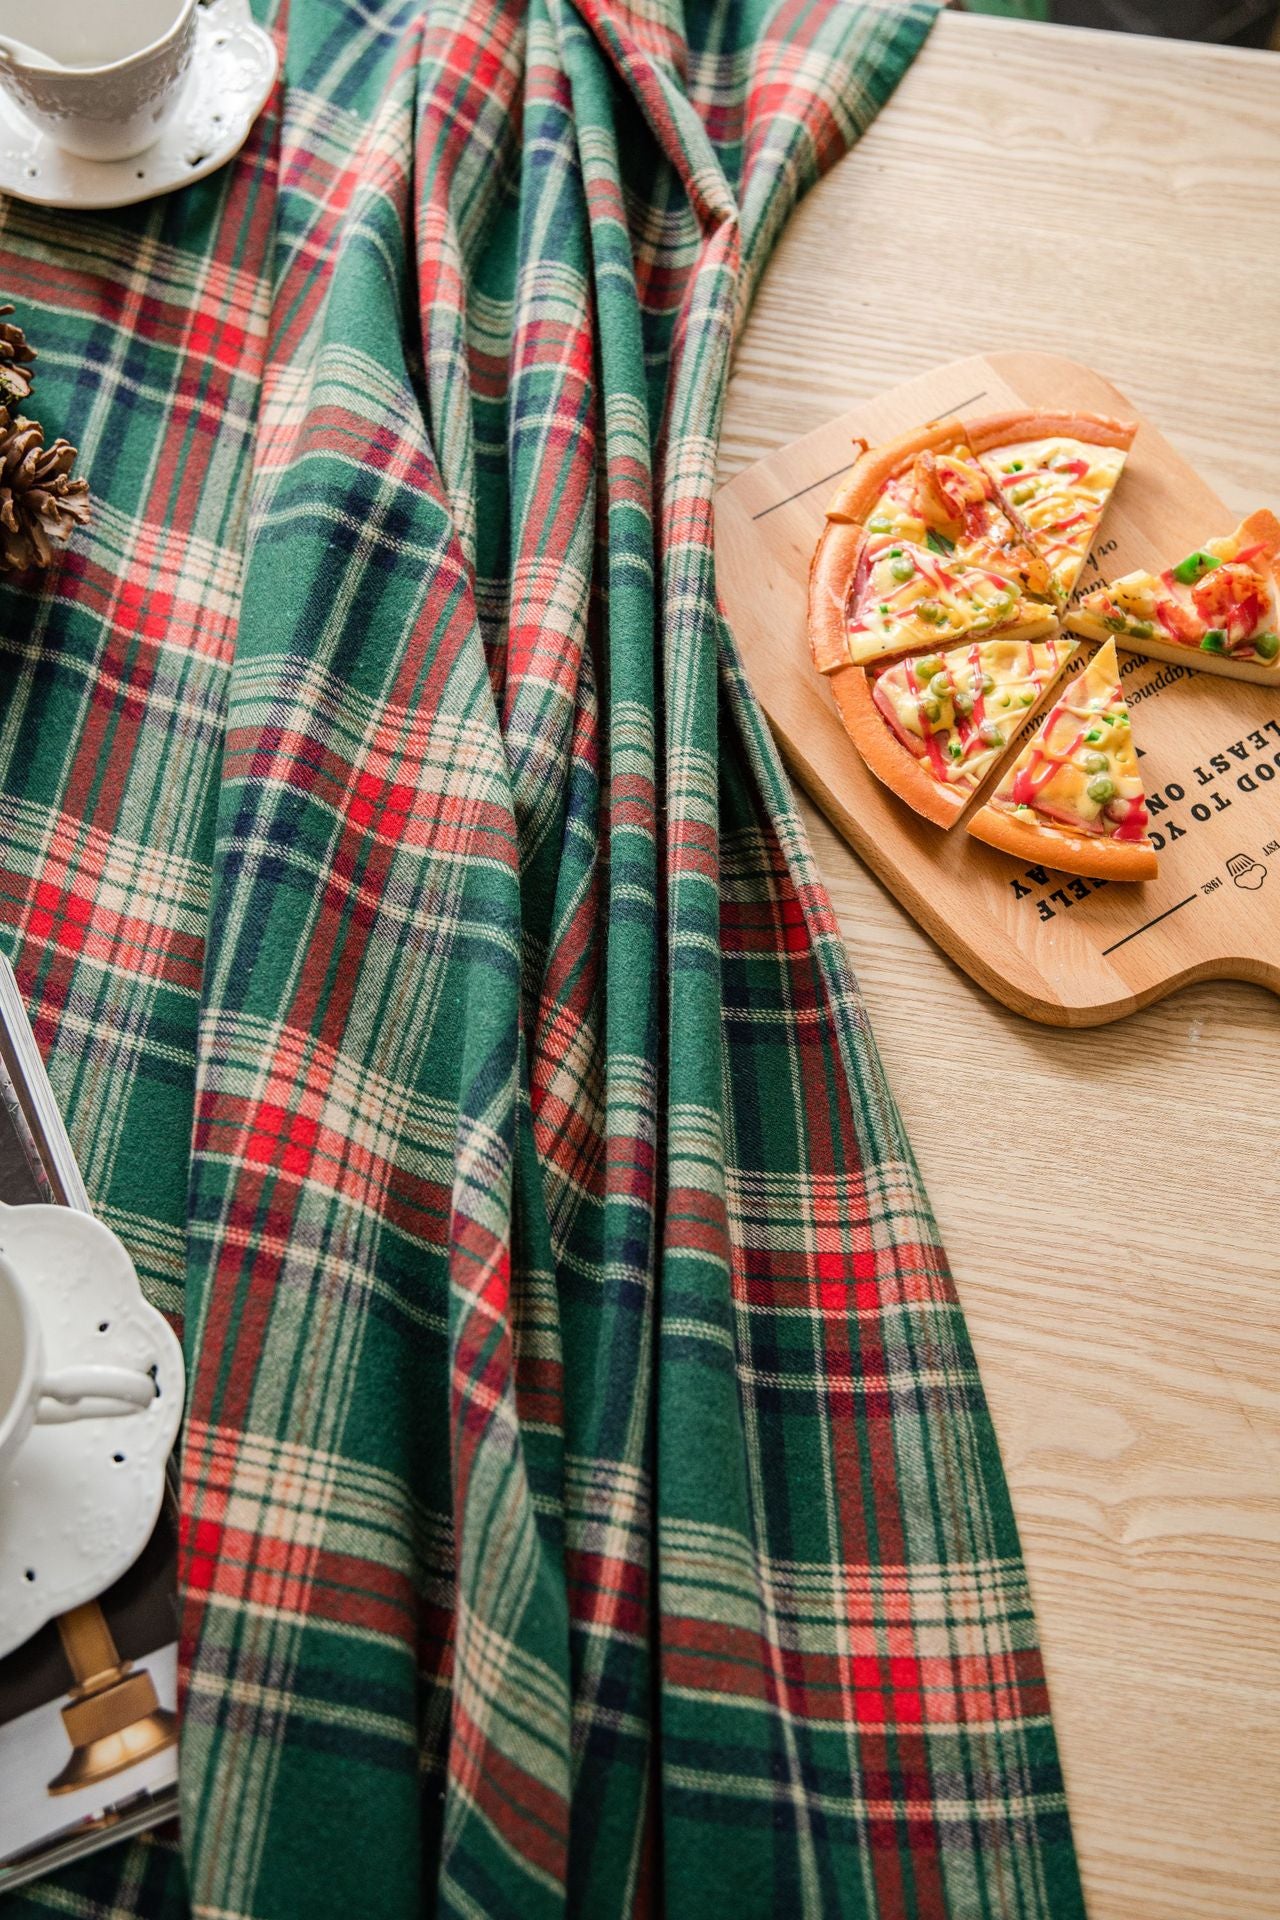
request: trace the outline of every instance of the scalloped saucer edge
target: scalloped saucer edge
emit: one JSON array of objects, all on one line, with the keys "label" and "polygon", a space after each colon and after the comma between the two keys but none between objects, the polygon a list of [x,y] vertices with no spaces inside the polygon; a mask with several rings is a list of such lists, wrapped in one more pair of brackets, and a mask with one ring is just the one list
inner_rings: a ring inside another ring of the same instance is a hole
[{"label": "scalloped saucer edge", "polygon": [[104,210],[127,206],[165,194],[214,172],[234,156],[244,144],[274,85],[278,64],[274,42],[249,16],[246,0],[213,0],[199,10],[191,72],[182,98],[157,142],[140,155],[116,161],[91,161],[69,154],[28,121],[8,96],[0,92],[0,192],[44,208]]}]

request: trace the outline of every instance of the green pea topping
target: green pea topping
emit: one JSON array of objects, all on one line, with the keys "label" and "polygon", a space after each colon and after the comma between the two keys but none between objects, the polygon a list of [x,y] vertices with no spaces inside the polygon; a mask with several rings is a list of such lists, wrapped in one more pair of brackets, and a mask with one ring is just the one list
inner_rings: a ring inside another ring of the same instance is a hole
[{"label": "green pea topping", "polygon": [[1173,577],[1183,584],[1193,584],[1207,573],[1222,565],[1222,559],[1203,550],[1194,550],[1172,569]]},{"label": "green pea topping", "polygon": [[931,724],[935,724],[940,720],[942,709],[939,701],[931,697],[925,697],[920,704],[921,710],[926,718]]},{"label": "green pea topping", "polygon": [[951,684],[948,676],[945,671],[937,671],[931,677],[929,683],[929,692],[935,697],[940,699],[948,697],[951,691]]},{"label": "green pea topping", "polygon": [[1116,792],[1115,782],[1106,774],[1099,774],[1088,782],[1086,789],[1089,799],[1103,806],[1114,797]]},{"label": "green pea topping", "polygon": [[938,624],[944,617],[942,608],[936,601],[929,599],[922,599],[917,605],[915,610],[919,618],[928,624]]},{"label": "green pea topping", "polygon": [[957,690],[953,697],[953,702],[956,712],[962,715],[970,715],[974,708],[974,698],[971,694],[963,690]]},{"label": "green pea topping", "polygon": [[1112,632],[1123,632],[1127,624],[1126,616],[1122,613],[1108,613],[1103,615],[1103,625]]},{"label": "green pea topping", "polygon": [[1215,653],[1221,653],[1226,650],[1227,638],[1226,630],[1219,628],[1211,628],[1206,631],[1201,642],[1201,649]]},{"label": "green pea topping", "polygon": [[1020,695],[1020,702],[1023,707],[1029,707],[1034,704],[1035,694],[1027,692]]},{"label": "green pea topping", "polygon": [[928,683],[941,669],[941,660],[937,655],[929,654],[919,658],[915,663],[914,670],[917,681],[922,686]]},{"label": "green pea topping", "polygon": [[979,728],[979,733],[982,740],[989,747],[999,747],[1003,745],[1005,737],[1001,728],[994,722],[986,719]]},{"label": "green pea topping", "polygon": [[896,582],[902,583],[912,578],[915,572],[915,564],[909,556],[901,555],[891,558],[890,569],[892,577]]},{"label": "green pea topping", "polygon": [[1023,461],[1016,460],[1011,462],[1006,466],[1005,471],[1011,473],[1022,472],[1024,465]]},{"label": "green pea topping", "polygon": [[882,516],[874,516],[866,523],[868,532],[886,533],[892,530],[890,521]]},{"label": "green pea topping", "polygon": [[992,692],[995,684],[994,678],[991,674],[984,672],[981,679],[982,690],[984,694],[988,694]]},{"label": "green pea topping", "polygon": [[1272,631],[1268,631],[1256,635],[1253,642],[1254,649],[1260,659],[1268,661],[1275,659],[1280,652],[1280,635]]},{"label": "green pea topping", "polygon": [[1092,774],[1106,773],[1109,765],[1106,755],[1094,752],[1084,756],[1084,766]]},{"label": "green pea topping", "polygon": [[1016,505],[1024,504],[1033,498],[1035,489],[1031,484],[1016,487],[1011,494],[1012,503]]},{"label": "green pea topping", "polygon": [[1129,625],[1129,631],[1132,636],[1147,639],[1152,638],[1154,631],[1154,627],[1151,621],[1144,619],[1133,619]]},{"label": "green pea topping", "polygon": [[1011,696],[1007,694],[1001,697],[999,705],[1004,709],[1010,708],[1011,702]]}]

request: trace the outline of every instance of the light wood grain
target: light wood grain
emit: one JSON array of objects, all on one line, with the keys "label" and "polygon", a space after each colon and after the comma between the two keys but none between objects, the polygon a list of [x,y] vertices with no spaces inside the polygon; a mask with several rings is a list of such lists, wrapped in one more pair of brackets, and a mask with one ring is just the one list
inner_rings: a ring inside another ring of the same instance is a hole
[{"label": "light wood grain", "polygon": [[[1280,1189],[1274,1145],[1280,1078],[1280,1014],[1268,991],[1239,984],[1197,985],[1110,1028],[1068,1033],[1037,1027],[1001,1008],[946,960],[810,807],[805,815],[950,1252],[999,1431],[1035,1591],[1092,1920],[1275,1920],[1280,1911],[1280,1628],[1275,1596],[1280,1585]],[[946,14],[891,104],[859,148],[808,199],[785,234],[739,348],[724,437],[724,478],[865,398],[951,358],[1024,344],[1081,358],[1110,376],[1183,452],[1234,511],[1280,500],[1280,58]],[[950,185],[964,178],[964,219],[949,226]]]}]

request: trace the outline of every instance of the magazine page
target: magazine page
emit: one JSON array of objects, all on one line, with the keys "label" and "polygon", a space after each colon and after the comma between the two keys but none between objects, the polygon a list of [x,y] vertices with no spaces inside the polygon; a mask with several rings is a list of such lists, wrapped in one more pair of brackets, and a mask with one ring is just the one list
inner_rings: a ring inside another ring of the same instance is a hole
[{"label": "magazine page", "polygon": [[[176,1503],[172,1480],[151,1540],[131,1567],[100,1597],[47,1624],[0,1661],[0,1893],[83,1853],[171,1817],[176,1810],[177,1724]],[[0,1204],[60,1203],[89,1210],[87,1196],[9,965],[0,955]]]}]

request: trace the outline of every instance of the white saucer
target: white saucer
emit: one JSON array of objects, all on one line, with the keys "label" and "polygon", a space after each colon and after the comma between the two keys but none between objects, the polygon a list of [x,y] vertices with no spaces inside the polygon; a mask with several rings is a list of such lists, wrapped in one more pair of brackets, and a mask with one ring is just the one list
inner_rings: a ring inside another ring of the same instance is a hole
[{"label": "white saucer", "polygon": [[273,41],[249,16],[246,0],[213,0],[198,11],[195,46],[184,95],[159,140],[142,154],[122,161],[88,161],[66,152],[27,121],[8,95],[0,91],[0,192],[39,206],[87,210],[117,208],[152,198],[204,177],[226,163],[243,145],[274,84],[278,64]]},{"label": "white saucer", "polygon": [[0,1207],[0,1250],[13,1262],[40,1317],[49,1371],[90,1362],[154,1370],[159,1395],[141,1412],[34,1427],[0,1478],[0,1658],[53,1617],[100,1594],[134,1562],[151,1535],[163,1499],[166,1465],[180,1425],[184,1382],[182,1348],[163,1317],[143,1299],[132,1261],[116,1236],[91,1216],[57,1205]]}]

